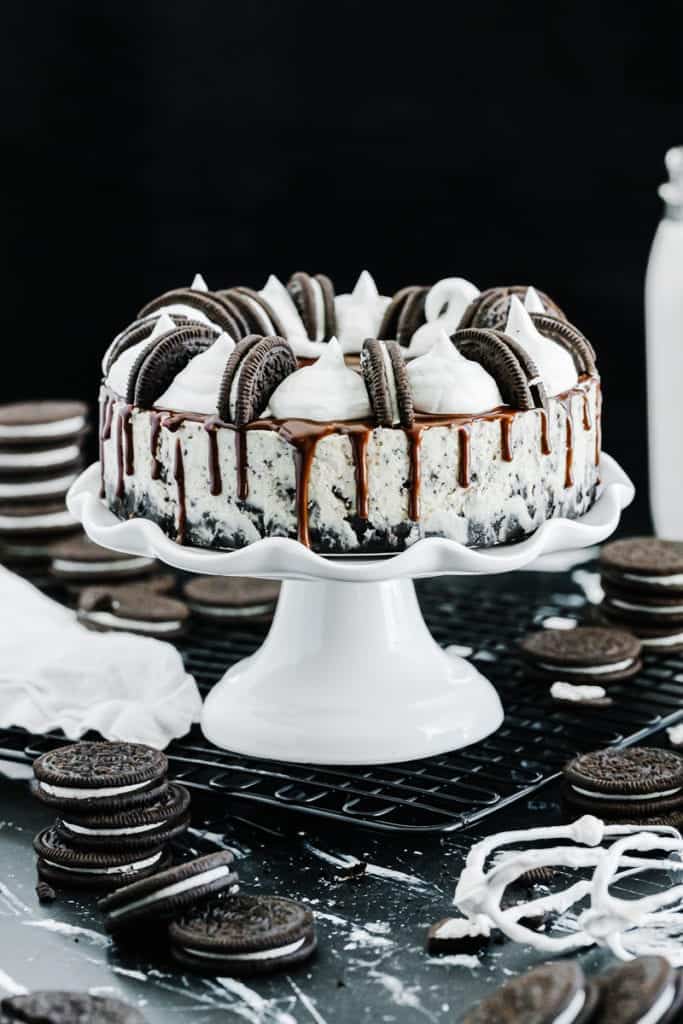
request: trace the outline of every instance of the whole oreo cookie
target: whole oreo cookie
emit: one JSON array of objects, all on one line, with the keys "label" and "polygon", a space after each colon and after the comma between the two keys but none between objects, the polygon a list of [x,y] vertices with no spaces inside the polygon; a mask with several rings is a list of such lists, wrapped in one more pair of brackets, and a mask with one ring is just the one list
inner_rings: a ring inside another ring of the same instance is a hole
[{"label": "whole oreo cookie", "polygon": [[128,381],[126,399],[130,404],[149,409],[167,389],[181,370],[185,368],[192,358],[209,348],[219,335],[218,331],[203,324],[189,324],[167,332],[151,342],[148,347],[142,350],[132,367]]},{"label": "whole oreo cookie", "polygon": [[228,974],[232,976],[248,976],[288,969],[310,957],[316,949],[316,937],[312,912],[305,904],[273,896],[253,896],[238,894],[232,898],[207,903],[170,925],[169,933],[173,957],[184,967],[214,974]]},{"label": "whole oreo cookie", "polygon": [[600,978],[602,997],[599,1024],[641,1024],[646,1021],[650,1024],[672,1024],[680,1019],[679,1015],[683,1006],[683,978],[663,956],[644,956],[622,964]]},{"label": "whole oreo cookie", "polygon": [[310,275],[304,272],[296,272],[288,281],[287,288],[298,311],[310,340],[327,342],[337,334],[334,287],[330,278],[322,274]]},{"label": "whole oreo cookie", "polygon": [[363,345],[360,360],[361,370],[368,392],[369,397],[378,425],[385,427],[392,427],[400,424],[403,428],[410,428],[414,422],[414,409],[406,365],[398,342],[369,339]]},{"label": "whole oreo cookie", "polygon": [[145,576],[160,565],[155,559],[141,556],[131,556],[102,547],[91,541],[86,535],[82,534],[53,544],[51,550],[52,559],[50,569],[53,576],[66,582],[85,582],[127,579],[132,577]]},{"label": "whole oreo cookie", "polygon": [[0,1020],[0,1024],[19,1022],[26,1024],[145,1024],[145,1018],[137,1009],[115,998],[89,994],[83,992],[37,991],[24,995],[15,995],[4,998],[0,1004],[3,1016]]},{"label": "whole oreo cookie", "polygon": [[98,904],[100,910],[106,914],[105,927],[109,932],[121,930],[152,921],[167,920],[178,916],[181,912],[187,913],[201,901],[217,894],[237,891],[238,876],[232,868],[233,856],[229,851],[219,851],[167,869],[143,880],[126,885],[101,899]]},{"label": "whole oreo cookie", "polygon": [[564,1024],[589,1024],[598,1003],[598,987],[587,983],[579,964],[572,961],[564,960],[542,965],[531,970],[527,974],[513,978],[465,1015],[463,1024],[555,1024],[559,1019]]},{"label": "whole oreo cookie", "polygon": [[[525,285],[501,286],[488,289],[480,293],[465,310],[459,325],[459,329],[470,327],[503,331],[506,325],[512,296],[517,296],[523,302],[529,287]],[[559,320],[566,320],[565,315],[557,304],[546,294],[536,288],[535,290],[543,305],[545,311],[549,316]]]},{"label": "whole oreo cookie", "polygon": [[142,744],[119,742],[96,742],[83,741],[49,751],[36,759],[32,765],[36,780],[35,793],[43,802],[64,809],[97,809],[118,810],[152,803],[165,793],[168,762],[164,753]]},{"label": "whole oreo cookie", "polygon": [[189,617],[189,612],[185,604],[141,583],[131,583],[124,585],[88,587],[80,595],[78,607],[78,620],[88,628],[98,631],[113,631],[131,632],[146,636],[167,639],[178,637],[185,631]]},{"label": "whole oreo cookie", "polygon": [[594,349],[588,340],[580,331],[567,321],[558,319],[549,315],[532,313],[531,318],[539,332],[567,350],[572,357],[578,375],[584,374],[597,375],[596,356]]},{"label": "whole oreo cookie", "polygon": [[[136,320],[116,337],[105,354],[103,365],[103,372],[105,379],[113,365],[123,352],[148,338],[156,327],[158,318],[152,315],[143,320]],[[177,326],[184,326],[188,324],[188,317],[178,314],[174,314],[169,318]]]},{"label": "whole oreo cookie", "polygon": [[144,807],[125,809],[115,812],[104,812],[85,814],[77,810],[64,811],[56,826],[59,833],[70,846],[83,849],[113,849],[122,850],[161,847],[184,832],[189,825],[190,794],[184,787],[172,782],[166,791],[155,802]]},{"label": "whole oreo cookie", "polygon": [[0,508],[8,503],[37,503],[57,501],[63,503],[66,493],[79,474],[81,465],[77,464],[43,474],[37,474],[33,476],[21,476],[17,478],[6,480],[0,479]]},{"label": "whole oreo cookie", "polygon": [[224,421],[239,427],[257,419],[263,413],[274,390],[286,377],[297,369],[296,357],[289,343],[283,337],[261,337],[257,335],[250,335],[237,344],[227,362],[218,397],[218,413]]},{"label": "whole oreo cookie", "polygon": [[139,311],[137,318],[141,319],[145,318],[167,306],[180,305],[194,309],[201,313],[214,325],[229,334],[234,340],[238,340],[242,335],[241,325],[236,319],[228,304],[219,296],[214,293],[184,288],[179,288],[167,292],[159,296],[150,302]]},{"label": "whole oreo cookie", "polygon": [[9,446],[0,443],[0,480],[15,481],[19,478],[24,481],[37,481],[64,474],[80,465],[82,458],[82,442],[77,438],[58,442],[52,445],[41,444],[29,447]]},{"label": "whole oreo cookie", "polygon": [[547,407],[547,397],[540,373],[533,359],[517,341],[499,331],[467,328],[458,330],[452,337],[452,341],[460,352],[467,358],[480,363],[495,380],[505,403],[516,409],[527,410]]},{"label": "whole oreo cookie", "polygon": [[0,506],[0,537],[10,539],[29,538],[51,538],[79,530],[79,523],[65,507],[63,503],[58,501],[32,502],[3,502]]},{"label": "whole oreo cookie", "polygon": [[271,618],[279,595],[280,584],[274,581],[235,577],[227,578],[212,576],[199,576],[188,581],[183,588],[183,595],[192,613],[203,619],[211,621],[233,621],[243,623],[251,621],[263,621]]},{"label": "whole oreo cookie", "polygon": [[573,806],[598,816],[634,822],[649,821],[652,816],[667,815],[683,807],[683,757],[673,751],[656,748],[635,747],[622,750],[610,748],[580,755],[568,763],[563,773],[563,797]]},{"label": "whole oreo cookie", "polygon": [[639,672],[642,666],[641,657],[641,644],[637,638],[623,630],[594,627],[578,627],[572,630],[544,629],[530,634],[520,642],[520,651],[524,661],[527,674],[543,681],[569,681],[575,683],[597,683],[604,685],[630,678]]},{"label": "whole oreo cookie", "polygon": [[665,595],[683,595],[683,542],[666,540],[648,536],[637,536],[612,542],[602,547],[600,555],[600,565],[603,582],[613,583],[621,589],[642,593],[646,592]]},{"label": "whole oreo cookie", "polygon": [[617,622],[638,633],[638,627],[642,627],[647,632],[654,630],[655,636],[659,630],[665,635],[669,632],[674,635],[683,632],[683,595],[643,593],[637,594],[628,589],[624,589],[606,581],[604,587],[605,595],[600,608],[612,622]]},{"label": "whole oreo cookie", "polygon": [[50,401],[17,402],[0,405],[0,445],[14,446],[54,444],[80,436],[87,424],[88,407],[80,401]]},{"label": "whole oreo cookie", "polygon": [[44,830],[35,837],[33,845],[38,857],[37,865],[39,877],[53,885],[78,888],[97,889],[115,889],[129,881],[134,881],[155,873],[167,867],[171,857],[162,847],[140,850],[133,849],[101,852],[78,849],[69,844],[53,826]]},{"label": "whole oreo cookie", "polygon": [[384,313],[378,332],[379,340],[394,340],[404,347],[409,345],[413,335],[418,328],[426,322],[425,313],[425,304],[427,295],[430,289],[424,286],[408,286],[396,292],[389,303]]},{"label": "whole oreo cookie", "polygon": [[250,328],[248,333],[258,334],[262,336],[274,336],[285,337],[285,331],[279,316],[274,308],[259,292],[244,286],[238,286],[219,293],[230,296],[234,302],[238,303]]}]

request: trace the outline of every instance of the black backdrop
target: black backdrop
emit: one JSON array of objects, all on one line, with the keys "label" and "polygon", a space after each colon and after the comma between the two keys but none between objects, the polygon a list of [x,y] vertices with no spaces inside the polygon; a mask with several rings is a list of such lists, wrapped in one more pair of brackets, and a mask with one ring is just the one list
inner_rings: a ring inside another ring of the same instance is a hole
[{"label": "black backdrop", "polygon": [[[648,249],[660,213],[656,195],[665,148],[681,140],[683,10],[679,4],[548,4],[545,10],[493,0],[472,5],[347,3],[124,2],[73,0],[4,5],[2,34],[4,215],[1,221],[9,258],[3,284],[5,366],[0,397],[95,396],[100,352],[145,300],[202,272],[212,288],[240,282],[260,287],[271,270],[284,277],[295,269],[324,270],[346,291],[362,267],[370,269],[384,292],[449,275],[464,275],[480,285],[533,282],[554,296],[599,350],[606,395],[605,444],[643,485],[645,446],[642,316],[642,284]],[[644,486],[633,524],[645,516]]]}]

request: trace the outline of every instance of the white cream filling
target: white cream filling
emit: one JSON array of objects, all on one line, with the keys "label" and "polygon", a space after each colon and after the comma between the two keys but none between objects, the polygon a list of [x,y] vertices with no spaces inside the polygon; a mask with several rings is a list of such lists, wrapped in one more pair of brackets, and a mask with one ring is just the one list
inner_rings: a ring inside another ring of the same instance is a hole
[{"label": "white cream filling", "polygon": [[63,464],[76,460],[80,452],[79,446],[74,444],[57,448],[48,449],[44,451],[34,452],[0,452],[0,468],[21,468],[25,467],[46,468]]},{"label": "white cream filling", "polygon": [[63,819],[63,824],[72,832],[79,835],[108,836],[134,835],[148,832],[161,827],[165,822],[154,823],[131,827],[110,829],[94,828],[89,828],[72,823]]},{"label": "white cream filling", "polygon": [[53,559],[52,568],[56,571],[75,574],[126,571],[130,569],[151,567],[156,561],[152,559],[140,556],[117,560],[92,562],[62,559]]},{"label": "white cream filling", "polygon": [[644,613],[653,615],[680,614],[683,610],[683,605],[665,606],[651,606],[634,603],[611,597],[608,598],[610,605],[627,610],[639,611]]},{"label": "white cream filling", "polygon": [[642,583],[655,584],[660,584],[664,586],[676,586],[683,585],[683,573],[660,576],[650,576],[621,572],[622,578]]},{"label": "white cream filling", "polygon": [[643,1016],[639,1018],[636,1024],[657,1024],[671,1007],[675,997],[677,987],[673,984],[669,984],[662,992],[648,1011]]},{"label": "white cream filling", "polygon": [[572,1024],[576,1019],[583,1008],[586,1000],[586,993],[585,989],[580,989],[574,996],[566,1008],[555,1019],[553,1024]]},{"label": "white cream filling", "polygon": [[230,874],[230,868],[225,864],[194,876],[164,887],[146,896],[110,911],[108,916],[113,919],[119,916],[144,907],[157,901],[204,885]]},{"label": "white cream filling", "polygon": [[400,421],[400,412],[394,370],[389,352],[385,344],[380,343],[388,387],[389,402],[392,424],[398,424]]},{"label": "white cream filling", "polygon": [[643,646],[651,647],[652,646],[671,646],[683,642],[683,633],[679,633],[671,636],[647,637],[641,637],[640,639]]},{"label": "white cream filling", "polygon": [[161,850],[153,855],[143,860],[126,864],[107,867],[90,868],[69,866],[57,863],[46,858],[42,858],[45,863],[52,867],[65,871],[77,873],[96,874],[105,874],[110,875],[125,874],[140,870],[153,865],[161,858],[164,851]]},{"label": "white cream filling", "polygon": [[45,526],[52,527],[75,525],[77,521],[67,509],[58,512],[41,514],[29,516],[8,516],[0,515],[0,529],[9,531],[14,530],[24,532],[28,529],[37,528]]},{"label": "white cream filling", "polygon": [[172,620],[156,622],[139,620],[130,618],[120,617],[110,612],[98,611],[81,613],[81,617],[85,620],[96,624],[123,631],[134,630],[143,633],[158,633],[171,632],[179,629],[183,626],[181,620]]},{"label": "white cream filling", "polygon": [[634,664],[634,658],[629,658],[614,663],[597,666],[585,667],[570,667],[548,663],[541,662],[540,667],[547,671],[556,672],[560,674],[564,673],[597,675],[620,671],[624,670]]},{"label": "white cream filling", "polygon": [[77,799],[90,799],[94,797],[108,797],[139,790],[149,785],[149,781],[117,787],[76,788],[54,785],[39,781],[39,787],[47,794],[58,798]]},{"label": "white cream filling", "polygon": [[20,481],[0,483],[0,498],[10,499],[14,498],[18,499],[39,496],[61,495],[66,492],[79,474],[73,473],[68,475],[51,479],[27,482]]},{"label": "white cream filling", "polygon": [[476,921],[473,921],[468,918],[446,918],[434,934],[435,938],[443,940],[457,940],[465,938],[475,938],[481,935],[482,933]]},{"label": "white cream filling", "polygon": [[7,438],[33,438],[37,439],[54,437],[58,437],[79,431],[85,424],[85,417],[81,415],[51,422],[21,425],[0,424],[0,439]]},{"label": "white cream filling", "polygon": [[304,945],[306,938],[302,938],[285,946],[248,953],[230,954],[209,952],[205,950],[199,950],[188,947],[183,947],[183,951],[197,957],[204,959],[206,958],[223,962],[262,961],[286,956],[297,951]]},{"label": "white cream filling", "polygon": [[219,607],[206,604],[188,602],[188,607],[192,610],[208,617],[223,618],[235,618],[266,614],[272,610],[274,602],[264,604],[241,607]]},{"label": "white cream filling", "polygon": [[572,784],[571,788],[576,792],[594,799],[623,802],[622,801],[642,802],[675,795],[682,791],[680,787],[658,792],[634,795],[624,795],[616,793],[601,793],[585,789]]}]

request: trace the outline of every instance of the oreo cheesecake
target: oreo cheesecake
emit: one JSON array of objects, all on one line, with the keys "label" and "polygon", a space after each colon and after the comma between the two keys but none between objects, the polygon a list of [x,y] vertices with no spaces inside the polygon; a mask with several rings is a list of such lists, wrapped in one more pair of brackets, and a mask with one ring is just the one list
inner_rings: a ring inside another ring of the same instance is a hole
[{"label": "oreo cheesecake", "polygon": [[273,276],[260,292],[239,286],[210,293],[202,279],[150,301],[105,352],[100,400],[100,458],[103,500],[119,518],[147,517],[177,542],[213,550],[239,548],[265,537],[290,537],[322,554],[391,554],[427,536],[446,537],[470,546],[485,547],[522,540],[551,517],[580,517],[593,505],[599,486],[601,391],[593,348],[553,301],[533,288],[505,287],[481,292],[462,278],[447,278],[432,287],[414,285],[382,297],[366,271],[351,292],[337,295],[328,276],[298,272],[285,285]]}]

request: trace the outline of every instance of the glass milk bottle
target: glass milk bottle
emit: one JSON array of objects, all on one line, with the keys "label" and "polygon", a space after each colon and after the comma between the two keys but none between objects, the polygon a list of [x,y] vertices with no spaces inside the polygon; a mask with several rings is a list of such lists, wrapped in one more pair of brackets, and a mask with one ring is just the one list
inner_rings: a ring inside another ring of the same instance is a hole
[{"label": "glass milk bottle", "polygon": [[664,215],[658,227],[651,249],[647,271],[645,291],[650,504],[656,534],[662,538],[683,540],[683,146],[668,150],[665,159],[670,181],[660,187],[659,193],[665,204]]}]

